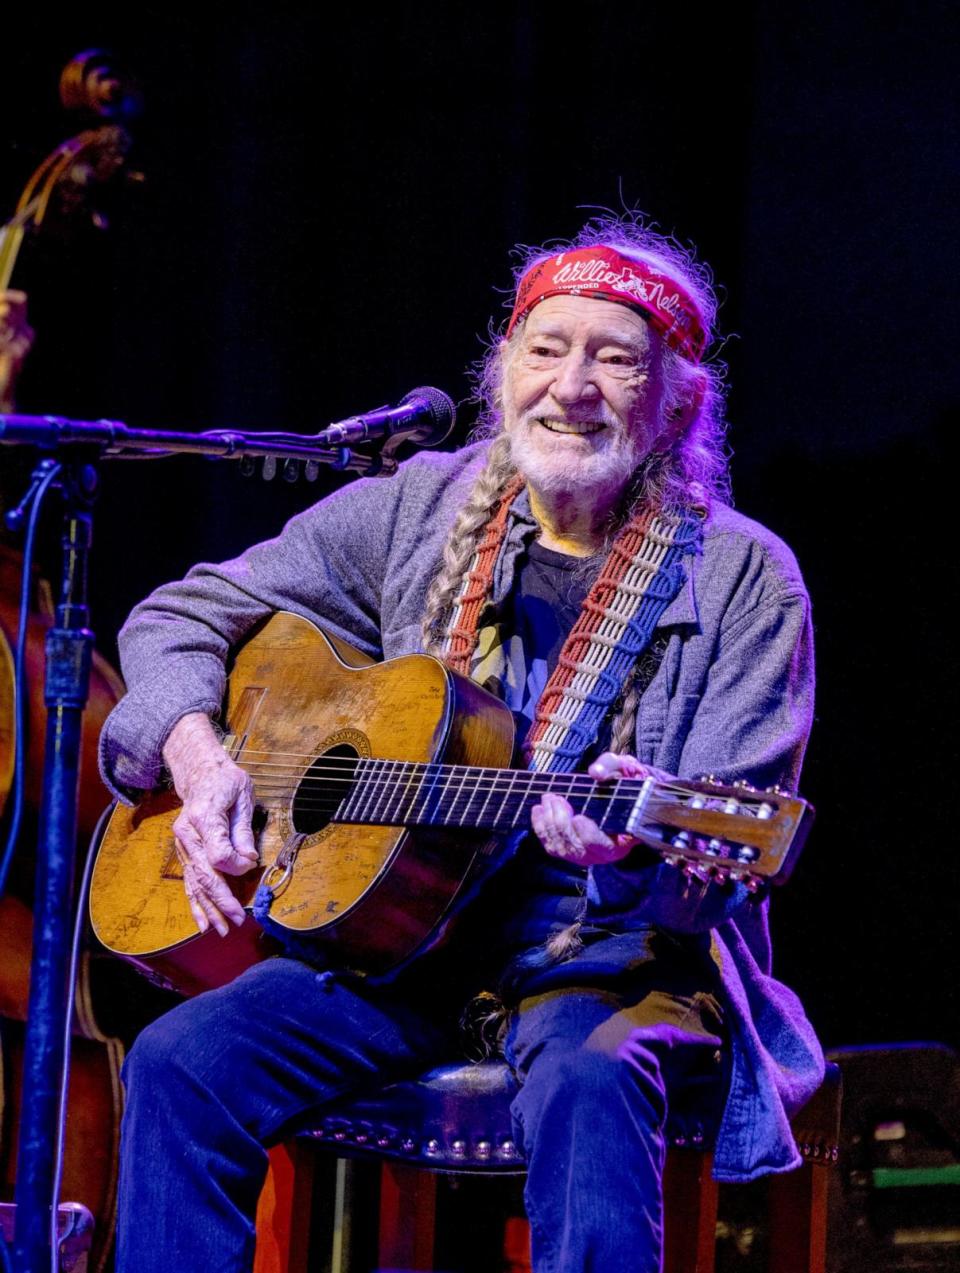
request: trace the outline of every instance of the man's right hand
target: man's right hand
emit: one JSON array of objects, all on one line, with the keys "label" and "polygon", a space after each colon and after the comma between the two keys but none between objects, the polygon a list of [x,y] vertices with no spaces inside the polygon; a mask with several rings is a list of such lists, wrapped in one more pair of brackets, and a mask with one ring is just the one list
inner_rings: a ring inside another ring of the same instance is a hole
[{"label": "man's right hand", "polygon": [[253,786],[250,777],[227,756],[206,714],[192,713],[182,718],[172,730],[162,751],[183,806],[174,824],[177,851],[183,867],[185,889],[193,915],[202,933],[212,925],[222,937],[229,932],[228,920],[242,925],[246,913],[231,891],[222,874],[241,875],[256,867],[259,861],[252,830]]}]

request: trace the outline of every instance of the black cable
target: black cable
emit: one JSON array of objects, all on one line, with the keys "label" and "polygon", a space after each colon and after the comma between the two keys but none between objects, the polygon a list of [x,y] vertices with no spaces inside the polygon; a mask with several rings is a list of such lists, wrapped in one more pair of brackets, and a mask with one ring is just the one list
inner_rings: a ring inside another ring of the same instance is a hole
[{"label": "black cable", "polygon": [[50,487],[60,473],[62,467],[59,463],[52,466],[38,484],[32,501],[25,539],[18,636],[15,658],[14,699],[15,763],[12,812],[7,840],[0,863],[0,897],[4,893],[23,814],[26,762],[25,747],[26,725],[26,643],[29,619],[35,534],[43,501]]}]

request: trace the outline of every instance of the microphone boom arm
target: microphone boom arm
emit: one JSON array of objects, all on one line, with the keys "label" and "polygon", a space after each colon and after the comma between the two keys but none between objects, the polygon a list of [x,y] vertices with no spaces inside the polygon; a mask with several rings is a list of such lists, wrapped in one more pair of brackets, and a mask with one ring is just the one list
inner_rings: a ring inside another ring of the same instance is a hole
[{"label": "microphone boom arm", "polygon": [[[329,465],[337,469],[353,469],[371,476],[394,474],[398,466],[394,452],[403,441],[428,447],[444,440],[455,424],[455,409],[450,397],[435,388],[423,387],[411,391],[396,408],[383,408],[339,422],[313,435],[219,429],[199,433],[132,428],[119,420],[79,421],[57,416],[31,416],[0,413],[0,445],[33,445],[45,450],[88,448],[107,459],[158,458],[179,453],[197,453],[225,459],[277,459]],[[353,445],[383,441],[381,453],[373,455],[354,452]]]}]

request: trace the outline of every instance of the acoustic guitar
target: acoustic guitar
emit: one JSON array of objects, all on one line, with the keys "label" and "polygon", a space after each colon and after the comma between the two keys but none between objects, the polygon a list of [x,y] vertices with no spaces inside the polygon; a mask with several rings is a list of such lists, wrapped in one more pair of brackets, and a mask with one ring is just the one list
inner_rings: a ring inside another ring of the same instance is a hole
[{"label": "acoustic guitar", "polygon": [[[238,649],[230,672],[225,710],[227,752],[253,778],[257,813],[253,822],[261,865],[242,877],[226,877],[248,912],[261,879],[274,891],[271,919],[302,939],[334,947],[338,961],[369,972],[384,971],[414,952],[455,906],[457,895],[497,837],[528,825],[531,809],[546,791],[558,792],[609,834],[626,832],[687,875],[691,889],[742,883],[753,892],[788,878],[814,813],[806,801],[773,788],[767,792],[712,781],[594,780],[584,774],[551,774],[509,769],[514,733],[513,716],[501,702],[430,655],[408,655],[377,664],[301,617],[276,613]],[[148,793],[135,807],[116,806],[99,847],[92,880],[90,911],[94,932],[103,945],[161,983],[187,994],[222,984],[275,949],[251,916],[227,937],[199,933],[186,900],[172,828],[179,806],[175,792]]]}]

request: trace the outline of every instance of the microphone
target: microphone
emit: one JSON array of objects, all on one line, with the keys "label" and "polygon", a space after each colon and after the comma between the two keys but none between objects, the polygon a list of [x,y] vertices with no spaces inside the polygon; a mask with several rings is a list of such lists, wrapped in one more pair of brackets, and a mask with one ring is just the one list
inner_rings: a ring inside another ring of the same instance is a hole
[{"label": "microphone", "polygon": [[396,407],[384,407],[334,423],[315,436],[322,445],[353,446],[376,438],[397,436],[421,446],[433,446],[443,441],[453,429],[456,419],[455,404],[447,394],[434,387],[424,386],[410,391]]}]

